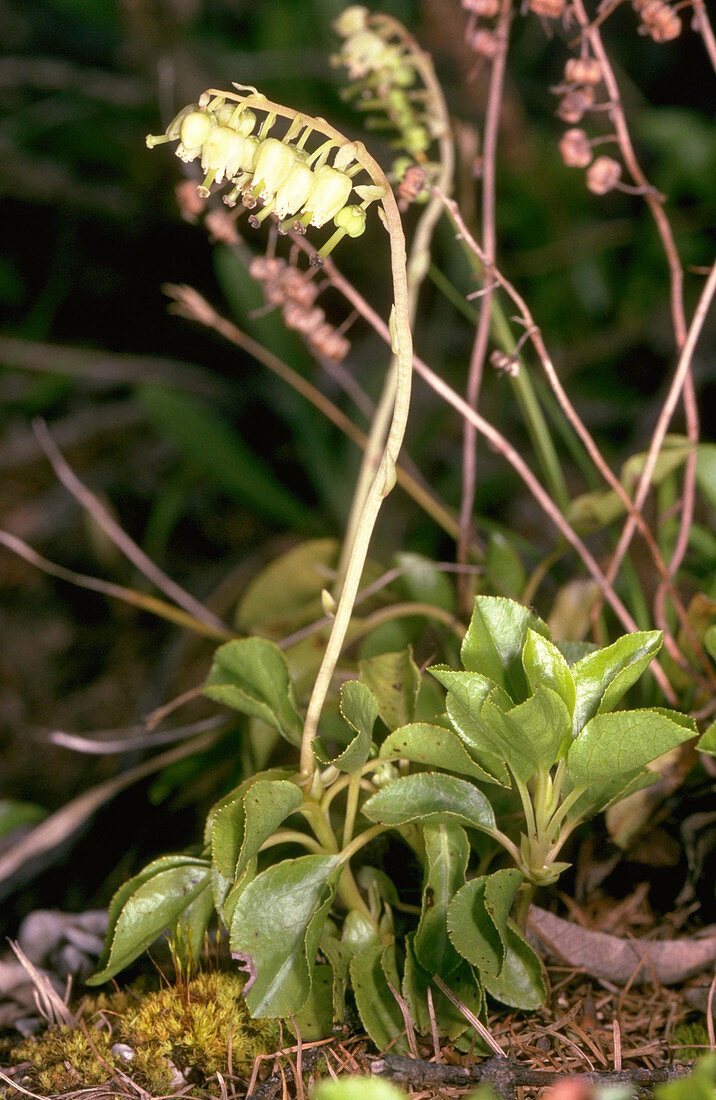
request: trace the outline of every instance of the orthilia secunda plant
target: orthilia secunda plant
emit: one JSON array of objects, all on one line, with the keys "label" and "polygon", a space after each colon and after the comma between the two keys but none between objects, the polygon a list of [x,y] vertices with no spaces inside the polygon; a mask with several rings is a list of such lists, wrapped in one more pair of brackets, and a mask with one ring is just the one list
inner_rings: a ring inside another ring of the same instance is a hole
[{"label": "orthilia secunda plant", "polygon": [[[389,320],[396,381],[391,397],[390,425],[368,491],[360,497],[360,514],[348,537],[347,565],[341,572],[341,584],[335,605],[332,628],[307,711],[301,747],[301,778],[307,786],[317,783],[312,745],[328,688],[346,635],[375,522],[383,499],[395,485],[397,459],[407,423],[412,371],[411,314],[404,235],[397,203],[384,172],[360,142],[352,142],[323,119],[305,117],[292,109],[270,101],[253,87],[234,83],[232,92],[211,89],[176,115],[162,135],[148,135],[147,147],[177,141],[176,155],[187,164],[199,160],[205,175],[197,190],[208,198],[214,186],[231,185],[223,200],[229,205],[240,203],[252,211],[248,222],[256,228],[270,216],[281,233],[299,232],[333,223],[334,232],[310,259],[316,267],[344,237],[359,238],[366,226],[366,211],[373,202],[381,201],[381,219],[389,235],[394,298]],[[281,137],[275,131],[280,119],[289,123]]]},{"label": "orthilia secunda plant", "polygon": [[[181,109],[162,135],[147,135],[147,147],[177,140],[176,155],[187,164],[199,160],[204,176],[197,193],[208,198],[213,186],[231,185],[222,200],[231,207],[240,202],[253,212],[248,221],[255,229],[271,216],[282,234],[292,230],[304,233],[308,227],[321,228],[332,221],[336,231],[314,256],[313,262],[318,265],[345,236],[359,237],[365,229],[367,207],[387,193],[387,183],[374,161],[369,163],[363,147],[348,141],[320,120],[305,120],[301,115],[269,102],[254,89],[236,85],[246,95],[208,90],[197,102]],[[271,133],[281,115],[290,119],[288,130],[281,138]],[[321,132],[328,138],[311,151],[306,148],[312,134]],[[354,179],[365,170],[372,177],[370,183]],[[257,115],[257,109],[265,115],[262,122]],[[354,192],[360,202],[350,201]]]}]

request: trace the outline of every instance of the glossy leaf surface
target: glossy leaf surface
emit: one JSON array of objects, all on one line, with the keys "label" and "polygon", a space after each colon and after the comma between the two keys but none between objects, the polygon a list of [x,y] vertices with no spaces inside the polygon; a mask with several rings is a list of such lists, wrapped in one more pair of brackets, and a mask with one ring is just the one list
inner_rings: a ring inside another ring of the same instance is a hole
[{"label": "glossy leaf surface", "polygon": [[307,855],[271,866],[251,881],[241,895],[233,914],[230,939],[232,953],[250,974],[243,992],[252,1015],[278,1017],[298,1010],[305,1002],[310,991],[312,970],[324,920],[333,897],[333,889],[329,883],[339,865],[337,856]]},{"label": "glossy leaf surface", "polygon": [[273,727],[293,745],[300,746],[303,723],[296,705],[293,688],[284,656],[277,646],[263,638],[248,638],[228,642],[216,651],[210,672],[203,690],[206,695],[216,701],[241,712],[261,719]]}]

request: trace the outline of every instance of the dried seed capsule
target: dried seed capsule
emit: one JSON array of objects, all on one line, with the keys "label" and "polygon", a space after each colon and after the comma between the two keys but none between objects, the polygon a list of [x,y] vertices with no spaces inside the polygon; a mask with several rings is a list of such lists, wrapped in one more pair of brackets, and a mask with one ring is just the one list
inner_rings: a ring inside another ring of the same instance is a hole
[{"label": "dried seed capsule", "polygon": [[566,131],[559,142],[559,149],[565,164],[570,167],[586,168],[592,160],[592,148],[586,132],[581,129],[574,128]]},{"label": "dried seed capsule", "polygon": [[276,278],[286,265],[286,261],[278,257],[270,257],[263,255],[252,258],[249,266],[249,273],[251,277],[259,281],[265,281],[269,279]]},{"label": "dried seed capsule", "polygon": [[595,99],[594,90],[590,85],[570,90],[561,99],[556,113],[561,120],[568,123],[575,123],[580,121],[587,110],[593,106]]},{"label": "dried seed capsule", "polygon": [[614,189],[621,177],[621,166],[617,161],[607,156],[600,156],[592,163],[587,172],[587,186],[589,190],[598,195],[602,195]]},{"label": "dried seed capsule", "polygon": [[681,20],[677,13],[667,4],[660,0],[649,0],[640,7],[640,13],[643,25],[640,29],[643,33],[647,33],[657,42],[661,43],[677,38],[681,31]]},{"label": "dried seed capsule", "polygon": [[294,301],[288,301],[284,307],[283,314],[285,323],[291,328],[304,334],[308,334],[318,329],[325,320],[325,313],[319,306],[307,310]]},{"label": "dried seed capsule", "polygon": [[425,170],[421,166],[414,164],[410,164],[406,168],[402,179],[397,189],[399,199],[403,207],[407,207],[412,202],[416,201],[424,186],[426,178]]},{"label": "dried seed capsule", "polygon": [[462,0],[462,6],[464,10],[475,14],[484,18],[492,18],[496,17],[499,11],[499,0]]},{"label": "dried seed capsule", "polygon": [[571,58],[566,62],[565,69],[565,79],[568,83],[587,84],[587,85],[598,84],[601,80],[601,67],[599,61],[595,58]]},{"label": "dried seed capsule", "polygon": [[499,51],[499,43],[495,35],[487,29],[478,29],[473,34],[468,36],[468,45],[473,51],[481,56],[489,59],[493,59]]},{"label": "dried seed capsule", "polygon": [[310,346],[318,353],[333,361],[338,362],[342,361],[350,350],[350,342],[340,334],[330,324],[324,323],[309,337]]},{"label": "dried seed capsule", "polygon": [[528,8],[535,14],[544,18],[558,18],[562,16],[565,8],[566,0],[528,0]]},{"label": "dried seed capsule", "polygon": [[288,266],[282,276],[282,285],[288,297],[304,308],[309,306],[315,301],[320,289],[315,280],[311,278],[295,267]]}]

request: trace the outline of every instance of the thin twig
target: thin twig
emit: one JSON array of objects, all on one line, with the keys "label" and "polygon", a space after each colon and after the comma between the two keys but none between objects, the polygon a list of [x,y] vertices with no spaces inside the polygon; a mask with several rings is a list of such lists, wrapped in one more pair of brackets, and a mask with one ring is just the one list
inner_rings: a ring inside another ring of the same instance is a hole
[{"label": "thin twig", "polygon": [[[659,550],[658,545],[639,508],[604,459],[591,434],[579,416],[562,385],[542,337],[540,328],[536,324],[527,304],[515,287],[498,269],[493,266],[494,280],[505,289],[520,311],[524,324],[553,391],[567,419],[581,440],[594,465],[618,497],[628,513],[634,520],[651,554],[662,581],[663,592],[668,594],[692,646],[700,657],[706,674],[713,678],[713,669],[694,630],[687,611],[673,585],[672,565],[667,566]],[[443,201],[467,243],[476,253],[482,262],[486,263],[484,252],[471,235],[455,202],[443,196]],[[665,630],[665,643],[672,657],[681,665],[686,661],[670,631]]]},{"label": "thin twig", "polygon": [[716,72],[716,37],[708,17],[704,0],[691,0],[693,9],[692,27],[702,38],[706,50],[713,68]]},{"label": "thin twig", "polygon": [[104,580],[75,572],[46,559],[21,539],[10,533],[0,529],[0,544],[30,563],[48,574],[73,584],[102,594],[108,597],[117,599],[193,631],[218,640],[225,641],[236,637],[236,633],[225,627],[215,628],[159,598]]},{"label": "thin twig", "polygon": [[38,441],[51,463],[58,478],[73,496],[87,511],[91,517],[127,558],[160,590],[194,618],[212,628],[214,632],[226,635],[231,633],[221,620],[162,571],[126,533],[96,496],[77,478],[57,447],[42,419],[35,419],[33,426]]},{"label": "thin twig", "polygon": [[[553,502],[551,498],[519,453],[495,427],[470,408],[462,398],[415,354],[413,360],[414,371],[437,393],[465,418],[470,418],[479,431],[512,466],[524,482],[539,506],[577,553],[626,630],[633,631],[638,629],[637,624],[608,581],[591,553]],[[325,266],[334,284],[365,318],[387,343],[391,339],[388,329],[380,317],[329,260]],[[655,661],[651,666],[651,670],[670,705],[678,705],[678,699],[662,668]]]},{"label": "thin twig", "polygon": [[[492,320],[493,268],[496,258],[496,154],[509,39],[509,30],[513,14],[511,0],[503,0],[499,17],[494,33],[498,47],[490,73],[483,142],[481,203],[484,279],[479,318],[471,355],[466,392],[467,403],[473,409],[477,409]],[[466,563],[468,546],[470,541],[476,482],[476,429],[472,423],[465,420],[463,430],[463,469],[462,492],[459,522],[460,532],[457,549],[457,562]],[[459,605],[464,611],[469,605],[470,589],[466,575],[458,577]]]},{"label": "thin twig", "polygon": [[[636,186],[643,191],[644,198],[654,219],[665,253],[670,274],[671,311],[677,347],[680,352],[687,341],[687,327],[683,297],[683,270],[670,223],[664,211],[661,198],[649,183],[636,158],[620,96],[619,87],[597,26],[590,24],[582,0],[573,0],[572,9],[600,64],[601,73],[610,99],[610,114],[622,156]],[[680,528],[670,566],[674,575],[686,551],[693,515],[695,499],[696,451],[686,460]],[[682,384],[687,435],[694,445],[698,442],[699,427],[693,379],[689,361]],[[636,529],[635,520],[629,515],[607,574],[609,582],[613,582]],[[645,470],[634,500],[638,499],[641,486],[648,483]],[[653,440],[650,450],[657,457],[660,444]],[[598,614],[598,606],[592,614]]]},{"label": "thin twig", "polygon": [[[212,305],[192,287],[167,284],[163,289],[176,303],[174,310],[178,314],[212,329],[228,341],[240,347],[310,402],[330,421],[360,448],[365,449],[367,442],[367,435],[354,424],[344,412],[299,373],[216,311]],[[457,537],[458,524],[451,512],[427,489],[409,473],[401,461],[397,468],[397,479],[401,487],[451,537]]]},{"label": "thin twig", "polygon": [[226,722],[226,714],[215,715],[176,729],[146,734],[144,726],[136,726],[124,731],[122,737],[104,738],[100,735],[88,737],[59,730],[50,731],[46,736],[47,742],[81,753],[95,755],[108,755],[123,753],[175,743],[192,737],[207,730],[216,729]]}]

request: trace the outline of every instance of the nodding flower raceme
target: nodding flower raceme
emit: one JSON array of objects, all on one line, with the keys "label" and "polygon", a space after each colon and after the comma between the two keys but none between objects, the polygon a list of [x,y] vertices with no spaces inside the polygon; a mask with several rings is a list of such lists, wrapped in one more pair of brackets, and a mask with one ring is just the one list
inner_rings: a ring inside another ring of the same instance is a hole
[{"label": "nodding flower raceme", "polygon": [[[149,135],[146,140],[149,148],[166,142],[177,141],[176,155],[187,164],[199,159],[205,176],[197,189],[202,197],[208,196],[213,185],[219,186],[228,181],[233,186],[223,197],[226,205],[233,206],[239,201],[253,211],[260,202],[262,208],[250,216],[250,224],[255,227],[273,214],[281,232],[293,227],[302,232],[309,226],[321,228],[332,220],[337,230],[312,260],[319,264],[344,236],[357,237],[364,231],[366,223],[365,211],[368,205],[385,194],[385,186],[355,186],[361,205],[350,204],[354,177],[361,169],[356,145],[328,140],[311,154],[303,148],[314,128],[297,115],[283,138],[268,136],[277,115],[266,108],[266,117],[256,134],[257,115],[240,100],[205,93],[200,102],[188,105],[179,112],[162,135]],[[333,164],[326,163],[334,150]]]}]

